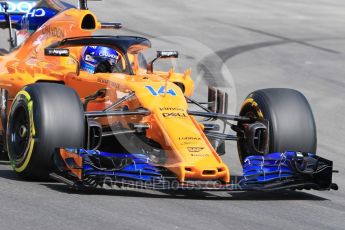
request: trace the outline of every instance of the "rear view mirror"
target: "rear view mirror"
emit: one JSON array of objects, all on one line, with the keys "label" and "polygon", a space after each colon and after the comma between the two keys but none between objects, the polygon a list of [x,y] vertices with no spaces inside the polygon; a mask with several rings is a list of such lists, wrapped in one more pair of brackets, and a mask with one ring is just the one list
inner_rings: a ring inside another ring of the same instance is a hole
[{"label": "rear view mirror", "polygon": [[178,52],[176,51],[157,51],[157,55],[156,58],[151,61],[147,66],[147,73],[151,74],[152,72],[153,74],[153,65],[156,60],[160,59],[177,58],[178,58]]},{"label": "rear view mirror", "polygon": [[178,52],[176,51],[157,51],[157,58],[163,58],[161,59],[172,58],[178,58]]},{"label": "rear view mirror", "polygon": [[79,60],[72,55],[70,57],[70,50],[65,48],[45,48],[45,56],[62,57],[68,57],[72,58],[76,65],[76,75],[79,76],[80,74],[80,64]]},{"label": "rear view mirror", "polygon": [[64,57],[68,57],[70,54],[69,49],[52,48],[46,48],[45,51],[45,56],[51,56]]}]

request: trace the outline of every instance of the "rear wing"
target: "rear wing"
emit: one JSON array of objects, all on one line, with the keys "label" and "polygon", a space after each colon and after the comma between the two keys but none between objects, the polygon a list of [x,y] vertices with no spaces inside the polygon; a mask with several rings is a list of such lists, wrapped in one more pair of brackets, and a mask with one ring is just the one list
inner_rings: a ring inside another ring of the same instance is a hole
[{"label": "rear wing", "polygon": [[[35,7],[38,8],[47,8],[59,12],[69,8],[76,8],[75,6],[67,2],[59,0],[12,0],[4,1],[0,0],[0,29],[7,29],[10,27],[19,30],[21,29],[21,21],[24,15],[30,12],[31,9]],[[78,0],[78,8],[82,10],[88,9],[87,4],[88,1],[103,1],[101,0]],[[42,10],[37,12],[31,12],[30,15],[37,16],[34,14],[42,15]],[[7,15],[10,15],[11,27],[8,23]],[[5,7],[7,4],[7,14],[5,11]]]},{"label": "rear wing", "polygon": [[12,24],[11,26],[16,29],[19,29],[20,23],[22,19],[22,17],[26,14],[39,2],[38,0],[34,1],[30,1],[30,0],[26,1],[13,0],[9,1],[1,1],[0,4],[0,27],[1,29],[5,29],[9,28],[9,27],[5,10],[6,4],[8,8],[6,13],[10,16]]},{"label": "rear wing", "polygon": [[[12,29],[18,30],[15,33],[19,33],[17,32],[20,31],[32,32],[36,30],[51,18],[60,12],[64,11],[71,8],[76,8],[76,7],[64,1],[58,0],[14,0],[2,1],[0,0],[0,29],[9,29],[9,35],[10,51],[18,45],[16,35]],[[122,26],[118,23],[103,23],[101,28],[110,29],[108,28],[118,29]],[[87,10],[87,0],[79,0],[79,10]],[[88,0],[91,1],[101,1],[99,0]]]}]

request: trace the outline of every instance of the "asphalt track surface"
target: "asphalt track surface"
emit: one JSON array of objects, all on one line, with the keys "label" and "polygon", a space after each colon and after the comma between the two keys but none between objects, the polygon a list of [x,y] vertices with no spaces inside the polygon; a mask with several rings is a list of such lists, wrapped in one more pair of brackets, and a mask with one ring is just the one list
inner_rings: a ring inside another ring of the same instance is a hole
[{"label": "asphalt track surface", "polygon": [[[102,20],[121,21],[124,25],[124,30],[116,32],[107,31],[112,34],[130,34],[146,36],[153,39],[155,49],[175,49],[180,51],[181,55],[178,68],[193,67],[193,76],[197,81],[197,97],[201,98],[207,84],[233,90],[231,109],[236,110],[247,94],[255,89],[273,87],[285,87],[298,89],[306,95],[313,109],[318,129],[318,155],[334,160],[334,166],[341,172],[333,177],[340,187],[339,191],[314,191],[271,193],[210,193],[192,192],[185,194],[168,194],[144,190],[134,191],[74,192],[62,184],[47,182],[28,182],[19,180],[4,161],[0,165],[0,229],[163,229],[344,229],[345,209],[345,160],[344,145],[345,127],[344,119],[345,109],[345,2],[341,0],[292,0],[288,1],[266,0],[259,1],[251,0],[182,1],[172,0],[167,1],[151,0],[113,1],[107,0],[102,2],[89,4]],[[229,152],[223,157],[236,175],[241,170],[234,142],[227,146]],[[1,31],[1,44],[3,48],[7,31]]]}]

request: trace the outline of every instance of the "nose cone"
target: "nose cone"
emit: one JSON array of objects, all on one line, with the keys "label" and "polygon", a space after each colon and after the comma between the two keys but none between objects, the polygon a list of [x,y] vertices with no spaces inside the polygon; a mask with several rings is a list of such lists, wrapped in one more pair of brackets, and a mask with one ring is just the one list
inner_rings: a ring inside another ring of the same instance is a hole
[{"label": "nose cone", "polygon": [[147,137],[156,141],[163,147],[166,155],[166,161],[163,166],[167,168],[177,176],[180,182],[187,180],[220,180],[224,182],[229,182],[230,178],[230,174],[228,169],[210,143],[197,122],[193,117],[188,115],[187,110],[188,106],[184,94],[178,86],[172,83],[157,82],[153,84],[151,81],[150,85],[140,84],[142,85],[135,84],[135,91],[140,104],[151,112],[151,116],[150,120],[151,126],[146,132]]}]

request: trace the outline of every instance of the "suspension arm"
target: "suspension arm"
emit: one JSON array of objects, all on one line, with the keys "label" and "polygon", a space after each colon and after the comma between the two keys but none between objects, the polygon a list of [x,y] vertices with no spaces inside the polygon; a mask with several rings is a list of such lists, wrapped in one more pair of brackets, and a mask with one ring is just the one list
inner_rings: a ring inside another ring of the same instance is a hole
[{"label": "suspension arm", "polygon": [[192,111],[188,111],[189,116],[190,115],[204,117],[220,119],[227,120],[242,121],[247,122],[251,121],[251,118],[242,116],[232,115],[218,113],[208,112]]}]

